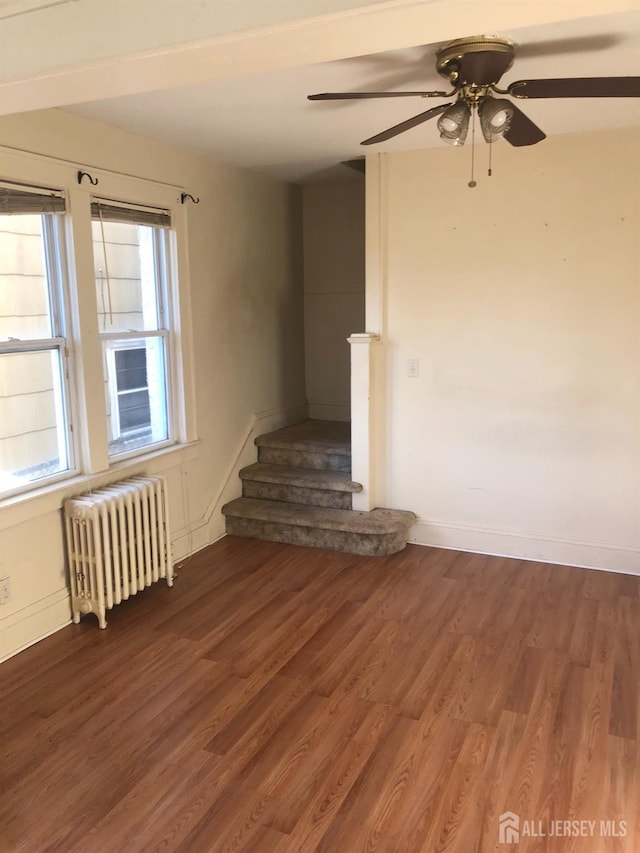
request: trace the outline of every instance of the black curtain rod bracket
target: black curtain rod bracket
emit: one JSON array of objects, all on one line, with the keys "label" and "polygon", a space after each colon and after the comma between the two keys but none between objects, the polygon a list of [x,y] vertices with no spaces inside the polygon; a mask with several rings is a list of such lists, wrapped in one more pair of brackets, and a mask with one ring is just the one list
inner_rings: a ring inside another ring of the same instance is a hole
[{"label": "black curtain rod bracket", "polygon": [[87,177],[91,185],[96,186],[99,182],[99,178],[93,178],[90,173],[83,171],[77,171],[77,178],[78,184],[81,184],[84,177]]},{"label": "black curtain rod bracket", "polygon": [[181,204],[185,204],[186,201],[189,200],[195,204],[200,204],[200,198],[194,198],[194,196],[188,193],[184,192],[180,195]]}]

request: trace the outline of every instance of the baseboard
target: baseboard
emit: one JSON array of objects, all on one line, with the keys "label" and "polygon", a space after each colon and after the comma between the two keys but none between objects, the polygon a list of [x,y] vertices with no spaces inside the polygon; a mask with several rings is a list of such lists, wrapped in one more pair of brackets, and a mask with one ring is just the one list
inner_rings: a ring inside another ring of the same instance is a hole
[{"label": "baseboard", "polygon": [[0,663],[71,623],[71,612],[69,591],[66,587],[14,612],[0,622]]},{"label": "baseboard", "polygon": [[257,434],[272,431],[304,420],[309,417],[308,404],[306,402],[295,404],[284,408],[264,410],[254,414],[255,422]]},{"label": "baseboard", "polygon": [[626,546],[618,546],[592,541],[581,541],[565,539],[555,539],[524,531],[502,531],[485,528],[419,520],[412,527],[409,534],[409,542],[422,545],[536,561],[640,575],[640,549]]},{"label": "baseboard", "polygon": [[309,418],[316,420],[342,421],[349,422],[351,419],[351,408],[349,403],[309,402]]}]

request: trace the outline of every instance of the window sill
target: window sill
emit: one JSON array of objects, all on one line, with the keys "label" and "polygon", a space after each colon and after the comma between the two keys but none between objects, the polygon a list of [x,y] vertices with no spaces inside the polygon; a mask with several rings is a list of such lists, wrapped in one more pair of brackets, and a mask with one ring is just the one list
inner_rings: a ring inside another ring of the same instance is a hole
[{"label": "window sill", "polygon": [[186,443],[175,444],[124,460],[115,461],[107,470],[93,474],[77,474],[63,480],[0,500],[0,531],[60,509],[65,499],[138,473],[159,473],[184,461],[192,461],[198,458],[200,439]]}]

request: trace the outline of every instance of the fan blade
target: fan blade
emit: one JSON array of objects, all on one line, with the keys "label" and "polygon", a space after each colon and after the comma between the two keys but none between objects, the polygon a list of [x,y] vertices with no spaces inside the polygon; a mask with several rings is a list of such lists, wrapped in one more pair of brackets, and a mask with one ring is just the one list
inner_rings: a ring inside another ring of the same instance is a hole
[{"label": "fan blade", "polygon": [[474,84],[479,86],[495,84],[512,64],[513,58],[512,53],[502,53],[490,51],[477,51],[467,53],[463,56],[460,64],[459,77],[460,82],[468,84]]},{"label": "fan blade", "polygon": [[378,134],[363,141],[361,145],[367,145],[385,141],[426,121],[442,113],[447,107],[451,106],[450,102],[430,109],[398,124]]},{"label": "fan blade", "polygon": [[511,104],[513,112],[509,129],[504,134],[504,138],[512,145],[517,147],[534,145],[546,138],[546,134],[514,104]]},{"label": "fan blade", "polygon": [[597,77],[593,78],[568,78],[524,80],[511,83],[506,92],[514,97],[529,98],[569,98],[592,97],[640,97],[640,77]]},{"label": "fan blade", "polygon": [[401,91],[399,92],[361,92],[339,93],[323,93],[308,95],[307,98],[312,101],[321,100],[365,99],[377,98],[416,97],[430,98],[431,97],[447,97],[454,93],[450,92],[432,91]]}]

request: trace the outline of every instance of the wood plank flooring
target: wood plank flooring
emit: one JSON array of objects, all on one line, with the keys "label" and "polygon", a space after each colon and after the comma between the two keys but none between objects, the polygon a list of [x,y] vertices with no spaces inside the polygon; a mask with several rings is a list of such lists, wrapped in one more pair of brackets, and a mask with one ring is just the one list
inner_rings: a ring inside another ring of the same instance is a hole
[{"label": "wood plank flooring", "polygon": [[[228,536],[185,564],[172,590],[160,584],[108,613],[108,630],[100,632],[93,617],[70,626],[0,666],[0,851],[111,853],[254,851],[258,853],[413,853],[510,851],[520,853],[635,853],[640,850],[639,678],[640,674],[640,578],[412,546],[392,557],[368,558]],[[508,810],[520,818],[520,842],[499,845],[499,817]]]}]

